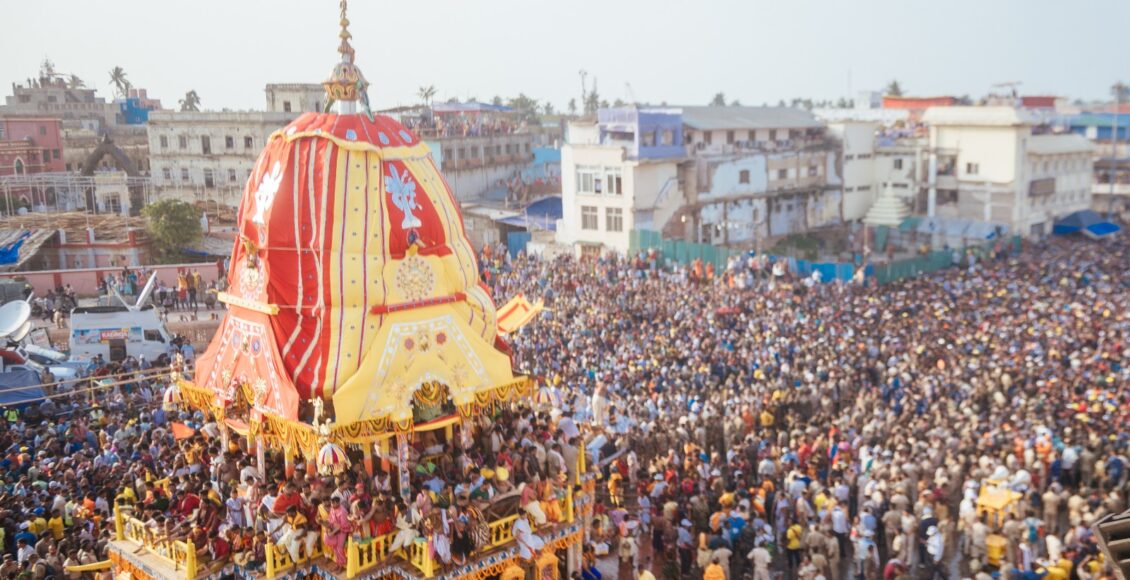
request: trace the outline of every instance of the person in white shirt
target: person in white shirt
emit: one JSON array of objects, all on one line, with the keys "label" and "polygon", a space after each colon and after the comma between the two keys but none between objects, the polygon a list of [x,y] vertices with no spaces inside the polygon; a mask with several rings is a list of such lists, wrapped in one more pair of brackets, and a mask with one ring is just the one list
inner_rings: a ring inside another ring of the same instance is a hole
[{"label": "person in white shirt", "polygon": [[772,559],[768,550],[764,547],[762,543],[758,542],[754,549],[747,554],[747,558],[750,560],[754,568],[754,573],[753,580],[770,580],[769,567]]}]

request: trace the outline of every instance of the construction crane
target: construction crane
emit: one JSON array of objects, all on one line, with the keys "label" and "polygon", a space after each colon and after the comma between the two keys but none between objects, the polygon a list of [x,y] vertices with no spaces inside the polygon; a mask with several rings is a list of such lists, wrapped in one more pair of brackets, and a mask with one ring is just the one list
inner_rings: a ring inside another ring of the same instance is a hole
[{"label": "construction crane", "polygon": [[1020,81],[1009,81],[1007,82],[999,82],[991,85],[991,88],[995,89],[998,88],[1007,88],[1010,95],[1014,98],[1018,97],[1017,88],[1023,83]]},{"label": "construction crane", "polygon": [[631,84],[629,82],[625,82],[625,86],[627,95],[631,104],[637,107],[639,104]]}]

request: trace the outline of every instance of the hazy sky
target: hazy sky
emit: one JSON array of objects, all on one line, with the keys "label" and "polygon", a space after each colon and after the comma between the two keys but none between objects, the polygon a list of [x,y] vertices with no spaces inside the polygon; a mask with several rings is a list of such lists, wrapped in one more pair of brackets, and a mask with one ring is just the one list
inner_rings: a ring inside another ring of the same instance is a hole
[{"label": "hazy sky", "polygon": [[[413,103],[419,86],[435,84],[439,99],[525,94],[562,108],[580,94],[580,69],[598,79],[601,98],[629,100],[628,82],[639,101],[705,105],[718,90],[749,105],[797,96],[833,99],[867,89],[879,89],[896,77],[908,94],[984,94],[997,82],[1022,80],[1021,93],[1105,99],[1115,79],[1130,81],[1130,45],[1123,34],[1130,19],[1130,0],[1099,0],[1074,3],[1046,0],[698,0],[685,2],[622,0],[351,0],[350,13],[358,63],[371,83],[369,94],[376,108]],[[0,94],[10,95],[10,83],[34,76],[43,57],[51,58],[60,72],[77,74],[110,98],[109,69],[122,65],[131,81],[171,107],[189,88],[199,91],[204,108],[264,108],[262,87],[268,82],[321,82],[336,62],[337,0],[41,0],[37,2],[4,1],[0,6]]]}]

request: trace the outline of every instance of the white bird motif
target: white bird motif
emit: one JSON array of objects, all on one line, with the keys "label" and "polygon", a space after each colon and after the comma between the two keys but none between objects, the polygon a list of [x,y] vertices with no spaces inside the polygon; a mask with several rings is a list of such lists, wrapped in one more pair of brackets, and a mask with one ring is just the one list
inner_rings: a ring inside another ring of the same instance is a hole
[{"label": "white bird motif", "polygon": [[386,184],[386,189],[390,191],[393,204],[404,213],[404,218],[400,227],[407,229],[420,227],[423,223],[412,213],[412,209],[422,209],[416,201],[416,183],[411,180],[407,170],[403,174],[399,173],[395,165],[389,165],[391,174],[385,176]]},{"label": "white bird motif", "polygon": [[277,160],[272,167],[270,172],[264,174],[256,191],[253,196],[255,201],[255,212],[252,218],[252,222],[261,225],[265,225],[265,213],[271,206],[275,197],[282,180],[281,163]]}]

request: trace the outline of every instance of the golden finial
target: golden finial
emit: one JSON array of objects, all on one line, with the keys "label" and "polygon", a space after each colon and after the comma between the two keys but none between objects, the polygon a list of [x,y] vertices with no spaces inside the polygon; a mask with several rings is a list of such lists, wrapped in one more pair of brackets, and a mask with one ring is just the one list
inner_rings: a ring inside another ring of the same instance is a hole
[{"label": "golden finial", "polygon": [[347,0],[340,0],[340,23],[341,29],[339,36],[341,43],[338,50],[343,56],[343,60],[348,54],[350,63],[354,54],[354,50],[349,42],[351,35],[348,28],[350,22],[347,17]]},{"label": "golden finial", "polygon": [[[350,43],[351,35],[348,29],[349,21],[347,17],[347,0],[340,0],[340,24],[341,28],[339,36],[341,40],[338,51],[341,55],[341,60],[335,67],[329,78],[323,83],[327,96],[326,112],[334,102],[350,103],[360,100],[367,112],[368,108],[366,91],[368,84],[360,70],[356,66],[354,62],[355,52]],[[344,112],[350,113],[354,112],[353,105],[344,105]]]}]

